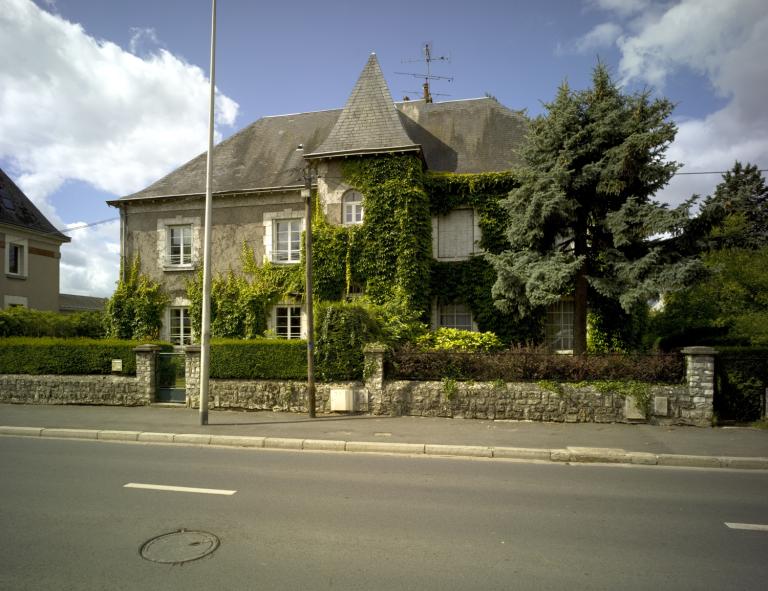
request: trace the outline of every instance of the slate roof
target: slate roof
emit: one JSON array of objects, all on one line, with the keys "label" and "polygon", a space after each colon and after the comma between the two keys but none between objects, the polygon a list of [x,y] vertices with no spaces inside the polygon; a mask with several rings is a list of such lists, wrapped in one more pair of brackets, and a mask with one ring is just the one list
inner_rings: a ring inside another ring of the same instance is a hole
[{"label": "slate roof", "polygon": [[104,311],[107,302],[107,298],[60,293],[59,296],[59,310],[64,312]]},{"label": "slate roof", "polygon": [[[519,112],[510,110],[491,98],[470,99],[427,104],[423,100],[392,103],[375,56],[371,56],[344,109],[339,109],[262,118],[214,147],[213,193],[226,193],[295,188],[303,186],[300,170],[305,164],[304,157],[315,158],[420,149],[428,168],[433,171],[473,173],[509,170],[519,163],[516,151],[523,141],[526,130],[526,118]],[[206,157],[204,153],[143,190],[109,203],[114,205],[128,200],[205,194]],[[363,128],[371,129],[377,140],[369,142]],[[303,143],[303,153],[295,148]],[[367,108],[361,97],[368,97]],[[355,112],[358,116],[359,127],[355,122]]]},{"label": "slate roof", "polygon": [[2,169],[0,169],[0,223],[18,227],[26,230],[44,234],[48,237],[63,242],[68,242],[72,239],[58,231]]},{"label": "slate roof", "polygon": [[342,155],[354,155],[398,151],[420,151],[420,146],[414,143],[405,130],[399,117],[375,54],[371,54],[346,104],[326,139],[313,152],[305,154],[308,159],[323,158]]}]

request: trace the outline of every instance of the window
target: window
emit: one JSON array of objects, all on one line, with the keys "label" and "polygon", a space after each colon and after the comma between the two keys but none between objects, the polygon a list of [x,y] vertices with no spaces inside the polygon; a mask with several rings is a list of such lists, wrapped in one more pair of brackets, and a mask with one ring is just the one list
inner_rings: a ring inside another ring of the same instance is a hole
[{"label": "window", "polygon": [[169,337],[172,344],[178,346],[188,345],[191,344],[191,324],[189,314],[189,309],[186,307],[174,307],[170,309],[170,333]]},{"label": "window", "polygon": [[477,239],[479,241],[480,234],[475,215],[473,209],[461,209],[452,211],[445,215],[433,218],[433,254],[437,259],[452,260],[463,260],[479,250],[476,246]]},{"label": "window", "polygon": [[363,197],[358,191],[350,190],[345,193],[342,199],[343,209],[343,224],[348,225],[361,224],[363,220],[363,205],[362,203]]},{"label": "window", "polygon": [[275,220],[274,225],[273,255],[272,260],[279,263],[291,263],[300,261],[301,223],[301,219],[293,219],[289,220]]},{"label": "window", "polygon": [[172,226],[168,227],[169,264],[173,266],[187,265],[191,265],[192,261],[192,229],[191,225],[184,225],[180,226]]},{"label": "window", "polygon": [[301,338],[301,306],[287,305],[280,305],[276,307],[275,316],[275,329],[276,335],[280,338],[293,339],[297,339]]},{"label": "window", "polygon": [[573,335],[574,303],[572,299],[563,299],[547,308],[547,316],[545,328],[545,334],[547,347],[553,351],[564,352],[573,352]]},{"label": "window", "polygon": [[16,307],[28,307],[28,302],[27,297],[21,296],[5,295],[3,301],[5,309]]},{"label": "window", "polygon": [[19,275],[23,274],[24,262],[24,247],[19,244],[11,243],[8,245],[9,251],[9,258],[8,273]]},{"label": "window", "polygon": [[470,331],[473,330],[473,326],[471,313],[468,307],[464,304],[453,303],[455,304],[445,304],[440,306],[439,311],[438,326],[444,328],[451,328]]},{"label": "window", "polygon": [[27,244],[27,240],[6,235],[5,262],[5,271],[7,275],[20,278],[26,277],[28,269]]}]

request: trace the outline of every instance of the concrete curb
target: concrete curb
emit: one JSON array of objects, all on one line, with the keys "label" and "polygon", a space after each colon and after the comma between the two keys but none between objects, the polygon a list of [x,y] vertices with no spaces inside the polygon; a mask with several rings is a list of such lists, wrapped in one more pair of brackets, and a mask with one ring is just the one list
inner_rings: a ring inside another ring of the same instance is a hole
[{"label": "concrete curb", "polygon": [[747,457],[707,456],[676,454],[657,454],[642,452],[628,452],[622,449],[571,447],[564,449],[551,449],[408,443],[328,440],[289,438],[161,433],[132,431],[0,426],[0,436],[60,438],[125,442],[166,443],[193,445],[205,445],[265,449],[321,451],[359,453],[398,454],[469,458],[504,459],[569,463],[599,463],[702,468],[724,468],[754,470],[768,470],[768,457]]}]

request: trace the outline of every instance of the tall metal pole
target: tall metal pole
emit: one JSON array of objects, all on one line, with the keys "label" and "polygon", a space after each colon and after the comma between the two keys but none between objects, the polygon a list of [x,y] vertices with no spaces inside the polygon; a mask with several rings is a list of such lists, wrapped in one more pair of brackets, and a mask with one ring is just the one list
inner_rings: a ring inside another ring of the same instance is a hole
[{"label": "tall metal pole", "polygon": [[314,358],[314,325],[313,302],[313,290],[312,241],[312,208],[311,187],[312,175],[309,163],[304,171],[305,188],[301,191],[305,201],[305,260],[306,264],[305,291],[307,318],[307,397],[308,413],[310,418],[316,418],[315,401]]},{"label": "tall metal pole", "polygon": [[199,409],[200,425],[208,425],[208,420],[209,381],[210,365],[210,308],[211,286],[211,228],[212,206],[212,176],[213,154],[215,87],[215,56],[216,34],[216,0],[212,0],[211,50],[210,55],[210,80],[209,125],[207,163],[203,250],[203,286],[200,375],[200,398]]}]

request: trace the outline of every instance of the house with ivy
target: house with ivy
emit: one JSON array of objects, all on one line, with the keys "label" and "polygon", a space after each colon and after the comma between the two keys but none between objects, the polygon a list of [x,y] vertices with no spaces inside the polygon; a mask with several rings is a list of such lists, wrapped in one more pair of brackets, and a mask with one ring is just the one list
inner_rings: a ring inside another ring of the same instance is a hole
[{"label": "house with ivy", "polygon": [[[213,328],[232,302],[226,291],[247,282],[253,295],[245,303],[245,326],[218,331],[239,330],[242,336],[253,336],[267,331],[285,339],[301,338],[306,332],[303,292],[304,173],[310,172],[316,209],[313,224],[314,291],[319,301],[347,301],[363,295],[381,304],[399,297],[433,326],[496,332],[506,342],[540,341],[545,332],[555,338],[571,328],[567,308],[520,320],[498,312],[490,296],[496,273],[482,254],[504,250],[505,211],[499,203],[515,185],[516,152],[525,136],[527,121],[523,112],[510,110],[491,97],[433,103],[422,100],[393,101],[375,54],[371,54],[343,109],[264,117],[216,146],[213,155],[212,261],[220,292],[214,289]],[[139,256],[142,272],[161,284],[169,299],[161,336],[180,346],[192,342],[199,308],[199,278],[202,262],[203,213],[206,175],[206,154],[202,154],[145,189],[108,203],[120,210],[123,268]]]}]

